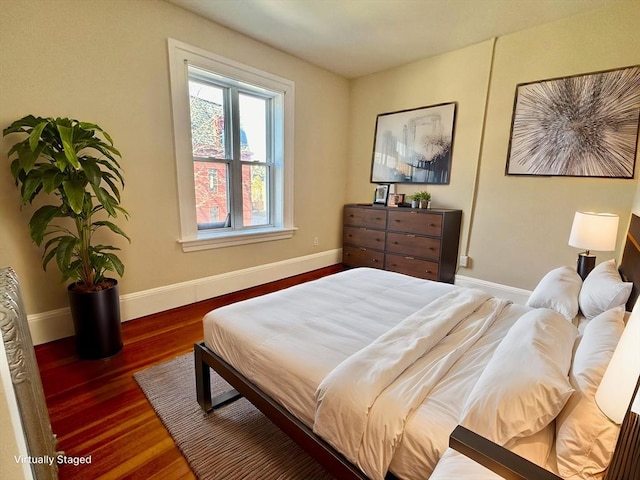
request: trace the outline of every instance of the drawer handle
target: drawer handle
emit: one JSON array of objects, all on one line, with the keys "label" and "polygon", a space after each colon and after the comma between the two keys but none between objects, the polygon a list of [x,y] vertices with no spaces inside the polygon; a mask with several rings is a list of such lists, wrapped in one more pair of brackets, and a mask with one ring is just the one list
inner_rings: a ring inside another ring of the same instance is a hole
[{"label": "drawer handle", "polygon": [[430,223],[432,224],[429,224],[430,227],[436,227],[436,224]]},{"label": "drawer handle", "polygon": [[414,234],[407,234],[406,236],[410,238],[414,238],[417,236]]},{"label": "drawer handle", "polygon": [[359,249],[359,250],[363,251],[367,251],[367,249],[362,247],[358,247]]},{"label": "drawer handle", "polygon": [[415,260],[415,258],[410,256],[405,256],[404,258],[408,260]]},{"label": "drawer handle", "polygon": [[374,264],[375,263],[376,263],[380,262],[376,259],[373,259]]}]

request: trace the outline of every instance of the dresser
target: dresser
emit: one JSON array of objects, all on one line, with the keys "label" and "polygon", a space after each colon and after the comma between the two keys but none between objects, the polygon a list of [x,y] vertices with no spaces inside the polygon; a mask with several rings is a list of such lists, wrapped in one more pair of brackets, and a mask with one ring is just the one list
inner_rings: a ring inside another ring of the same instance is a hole
[{"label": "dresser", "polygon": [[344,207],[343,230],[343,264],[352,267],[372,267],[393,271],[431,280],[453,283],[457,263],[462,211],[449,209],[424,209],[398,208],[369,205],[348,204]]}]

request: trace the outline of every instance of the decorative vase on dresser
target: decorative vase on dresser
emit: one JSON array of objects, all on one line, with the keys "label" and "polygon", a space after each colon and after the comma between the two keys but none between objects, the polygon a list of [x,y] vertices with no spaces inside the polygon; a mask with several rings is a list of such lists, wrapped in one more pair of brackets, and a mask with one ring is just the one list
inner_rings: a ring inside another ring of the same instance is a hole
[{"label": "decorative vase on dresser", "polygon": [[462,211],[450,209],[427,209],[393,208],[365,205],[349,204],[344,206],[343,233],[343,264],[352,267],[364,266],[384,269],[406,274],[425,279],[453,283],[457,263]]}]

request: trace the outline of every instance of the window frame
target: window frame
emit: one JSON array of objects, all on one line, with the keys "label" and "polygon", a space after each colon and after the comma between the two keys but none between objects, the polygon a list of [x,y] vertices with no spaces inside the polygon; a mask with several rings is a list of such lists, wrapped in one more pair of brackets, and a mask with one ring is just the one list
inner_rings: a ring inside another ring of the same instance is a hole
[{"label": "window frame", "polygon": [[[173,115],[174,136],[181,235],[179,240],[184,252],[291,238],[296,229],[293,224],[293,140],[295,83],[289,80],[173,39],[168,39],[170,80]],[[272,128],[274,141],[273,148],[274,160],[270,169],[271,173],[270,225],[233,230],[227,229],[198,231],[195,204],[195,184],[193,172],[193,159],[189,99],[189,83],[188,65],[231,79],[280,94],[273,98]]]}]

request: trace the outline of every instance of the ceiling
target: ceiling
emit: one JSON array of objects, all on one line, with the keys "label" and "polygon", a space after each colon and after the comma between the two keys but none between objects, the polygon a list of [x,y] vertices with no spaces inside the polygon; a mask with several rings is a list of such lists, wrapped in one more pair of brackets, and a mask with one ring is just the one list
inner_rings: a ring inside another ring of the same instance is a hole
[{"label": "ceiling", "polygon": [[266,44],[348,78],[358,77],[470,45],[614,3],[623,3],[638,0],[166,0],[174,4]]}]

